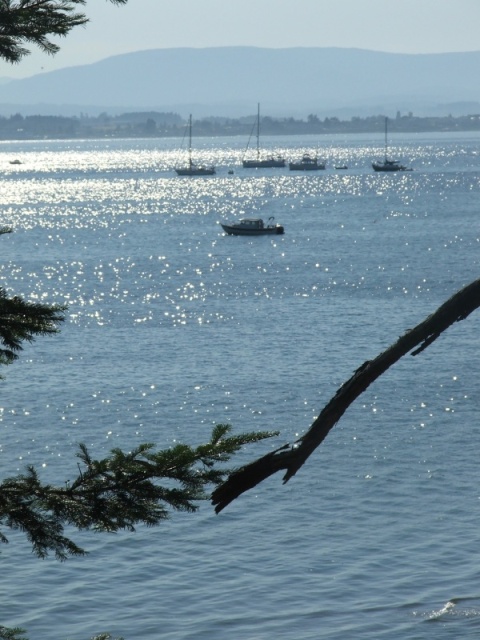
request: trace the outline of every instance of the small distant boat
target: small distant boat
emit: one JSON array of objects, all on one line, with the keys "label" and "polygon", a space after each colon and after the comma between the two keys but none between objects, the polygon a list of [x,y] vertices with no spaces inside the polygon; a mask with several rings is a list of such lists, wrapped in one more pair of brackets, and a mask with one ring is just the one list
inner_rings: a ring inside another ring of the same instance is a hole
[{"label": "small distant boat", "polygon": [[225,232],[230,235],[244,235],[253,236],[273,234],[284,234],[284,226],[275,223],[273,217],[270,217],[266,225],[261,218],[247,218],[241,219],[237,222],[229,224],[220,223]]},{"label": "small distant boat", "polygon": [[10,164],[15,165],[21,165],[22,163],[19,159],[15,159],[10,161]]},{"label": "small distant boat", "polygon": [[252,159],[245,159],[245,156],[248,150],[253,129],[246,147],[242,164],[243,168],[281,168],[286,166],[285,159],[279,156],[275,157],[271,155],[264,157],[260,157],[260,106],[259,102],[257,108],[256,131],[256,138],[257,142],[256,153],[256,157]]},{"label": "small distant boat", "polygon": [[195,164],[192,159],[192,116],[190,113],[188,126],[189,134],[188,162],[186,166],[176,167],[174,168],[178,176],[201,176],[214,175],[216,172],[214,166],[208,166]]},{"label": "small distant boat", "polygon": [[325,170],[326,166],[326,162],[319,162],[317,156],[313,157],[308,153],[304,153],[302,157],[299,161],[289,163],[289,170],[309,171],[320,170]]},{"label": "small distant boat", "polygon": [[385,121],[385,157],[383,162],[372,162],[372,168],[377,172],[390,172],[409,171],[413,170],[403,165],[397,160],[392,160],[388,159],[388,144],[387,137],[388,119],[386,116]]},{"label": "small distant boat", "polygon": [[335,166],[335,169],[338,170],[347,170],[348,168],[348,166],[346,165],[339,165]]}]

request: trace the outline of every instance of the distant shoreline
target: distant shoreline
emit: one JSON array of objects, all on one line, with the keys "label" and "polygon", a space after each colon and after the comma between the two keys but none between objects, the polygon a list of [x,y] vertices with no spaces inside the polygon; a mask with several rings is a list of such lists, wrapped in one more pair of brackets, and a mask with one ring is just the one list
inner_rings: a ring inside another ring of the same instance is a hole
[{"label": "distant shoreline", "polygon": [[[179,114],[147,111],[142,111],[113,116],[106,113],[94,117],[82,115],[73,117],[36,115],[32,116],[24,116],[18,113],[9,117],[0,117],[0,141],[81,139],[106,138],[163,138],[182,137],[185,132],[185,121]],[[283,118],[264,117],[261,121],[262,136],[297,135],[360,134],[383,135],[385,115],[378,115],[363,117],[353,117],[348,120],[341,120],[336,117],[320,119],[314,114],[310,114],[306,120],[289,117]],[[389,135],[401,133],[434,133],[475,132],[480,131],[480,113],[463,116],[429,117],[417,117],[411,114],[389,118]],[[229,137],[242,136],[247,138],[252,130],[252,118],[207,117],[194,121],[195,137]]]}]

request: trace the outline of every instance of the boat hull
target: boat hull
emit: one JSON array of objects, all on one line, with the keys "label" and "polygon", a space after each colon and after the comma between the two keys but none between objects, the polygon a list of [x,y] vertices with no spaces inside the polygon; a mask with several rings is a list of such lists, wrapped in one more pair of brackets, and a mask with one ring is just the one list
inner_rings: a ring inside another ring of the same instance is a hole
[{"label": "boat hull", "polygon": [[413,170],[402,165],[395,161],[389,161],[386,163],[372,163],[372,168],[377,172],[398,172],[409,171]]},{"label": "boat hull", "polygon": [[277,224],[277,225],[265,227],[261,229],[251,229],[239,226],[240,225],[228,225],[221,223],[222,228],[227,234],[232,235],[252,236],[267,235],[279,235],[284,234],[284,226]]},{"label": "boat hull", "polygon": [[327,166],[323,163],[312,163],[292,162],[288,164],[291,171],[308,171],[325,170]]},{"label": "boat hull", "polygon": [[211,167],[187,167],[183,168],[176,168],[175,170],[178,176],[200,176],[215,175],[215,168]]},{"label": "boat hull", "polygon": [[261,160],[245,160],[242,162],[243,168],[282,168],[286,166],[286,161],[282,158],[269,158]]}]

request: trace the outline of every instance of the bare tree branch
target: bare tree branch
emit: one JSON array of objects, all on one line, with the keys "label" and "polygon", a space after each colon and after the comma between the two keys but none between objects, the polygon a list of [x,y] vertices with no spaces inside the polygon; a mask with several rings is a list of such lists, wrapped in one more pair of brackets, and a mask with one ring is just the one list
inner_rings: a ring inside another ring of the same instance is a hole
[{"label": "bare tree branch", "polygon": [[212,502],[217,513],[242,494],[282,469],[286,471],[283,480],[284,484],[299,470],[313,452],[323,441],[348,408],[373,382],[402,357],[410,352],[414,356],[419,354],[431,344],[451,325],[466,318],[471,313],[480,306],[480,280],[476,280],[455,294],[415,328],[408,331],[392,345],[373,360],[367,361],[356,370],[352,377],[341,386],[333,397],[323,409],[306,434],[292,444],[287,444],[230,474],[226,481],[217,487],[212,494]]}]

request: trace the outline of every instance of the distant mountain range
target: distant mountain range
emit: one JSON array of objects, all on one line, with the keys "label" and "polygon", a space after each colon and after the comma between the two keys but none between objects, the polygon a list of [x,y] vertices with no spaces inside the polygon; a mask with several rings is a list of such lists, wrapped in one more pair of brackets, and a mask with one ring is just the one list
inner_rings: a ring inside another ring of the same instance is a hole
[{"label": "distant mountain range", "polygon": [[391,115],[412,112],[418,116],[480,113],[480,52],[432,54],[397,54],[355,49],[327,48],[300,48],[272,49],[249,47],[187,48],[149,50],[113,56],[93,64],[66,68],[18,80],[0,79],[0,114],[76,115],[82,113],[97,115],[102,112],[113,114],[140,110],[173,111],[185,117],[191,111],[195,117],[216,116],[239,117],[255,113],[257,101],[262,104],[262,115],[304,117],[312,113],[322,117],[348,117],[380,114]]}]

